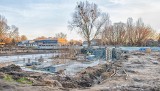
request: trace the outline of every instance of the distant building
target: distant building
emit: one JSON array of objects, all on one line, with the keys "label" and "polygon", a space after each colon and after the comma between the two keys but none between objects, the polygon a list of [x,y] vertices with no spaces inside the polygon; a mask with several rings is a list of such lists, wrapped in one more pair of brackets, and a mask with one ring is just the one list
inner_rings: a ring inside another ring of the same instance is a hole
[{"label": "distant building", "polygon": [[[97,46],[101,45],[101,39],[94,39],[92,40],[91,41],[91,45],[89,46]],[[88,42],[86,41],[84,41],[82,45],[83,47],[87,47],[88,46]]]},{"label": "distant building", "polygon": [[88,42],[86,41],[84,41],[82,45],[83,47],[87,47],[88,46]]},{"label": "distant building", "polygon": [[40,49],[53,49],[55,45],[56,47],[58,44],[58,40],[56,39],[47,39],[45,40],[36,40],[35,43],[37,44],[37,48]]},{"label": "distant building", "polygon": [[31,40],[26,40],[24,41],[18,42],[17,46],[20,47],[37,47],[37,43],[36,45],[35,41]]},{"label": "distant building", "polygon": [[37,44],[37,48],[40,49],[52,49],[57,46],[67,45],[65,44],[67,44],[67,40],[62,38],[56,38],[54,39],[50,39],[40,40],[36,40],[35,43]]},{"label": "distant building", "polygon": [[95,39],[91,40],[91,46],[97,46],[101,45],[101,39]]},{"label": "distant building", "polygon": [[65,44],[67,44],[67,40],[62,38],[56,38],[54,39],[49,39],[35,40],[27,40],[19,42],[18,42],[17,46],[20,47],[30,47],[40,49],[52,49],[57,46],[67,45]]},{"label": "distant building", "polygon": [[148,39],[146,42],[146,46],[159,46],[159,45],[158,41],[156,41],[152,39]]}]

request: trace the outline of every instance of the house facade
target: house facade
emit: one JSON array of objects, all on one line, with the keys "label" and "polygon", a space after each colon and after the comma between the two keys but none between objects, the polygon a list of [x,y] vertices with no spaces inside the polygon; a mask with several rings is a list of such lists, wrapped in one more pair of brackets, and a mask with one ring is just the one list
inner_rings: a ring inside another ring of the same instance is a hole
[{"label": "house facade", "polygon": [[56,39],[49,39],[37,40],[33,41],[35,40],[30,40],[22,41],[17,44],[18,47],[29,47],[39,49],[52,49],[58,46],[64,45],[67,44],[67,40],[65,39],[59,38],[61,39],[58,38]]},{"label": "house facade", "polygon": [[159,45],[158,41],[156,41],[152,39],[148,39],[146,42],[146,46],[159,46]]},{"label": "house facade", "polygon": [[32,40],[26,40],[24,41],[18,42],[17,46],[20,47],[35,47],[33,48],[37,47],[37,44]]},{"label": "house facade", "polygon": [[[89,45],[93,46],[97,46],[101,45],[101,39],[93,39],[92,41],[91,39],[91,44]],[[83,47],[87,47],[88,46],[88,42],[86,41],[84,41],[82,45]]]},{"label": "house facade", "polygon": [[53,49],[55,45],[56,47],[58,44],[58,40],[55,40],[47,39],[45,40],[36,40],[35,43],[37,44],[37,48],[40,49]]}]

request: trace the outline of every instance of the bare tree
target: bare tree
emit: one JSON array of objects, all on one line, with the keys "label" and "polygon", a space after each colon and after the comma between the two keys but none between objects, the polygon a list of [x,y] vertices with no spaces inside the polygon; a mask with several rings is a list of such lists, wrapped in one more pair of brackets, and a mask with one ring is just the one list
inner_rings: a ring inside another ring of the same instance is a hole
[{"label": "bare tree", "polygon": [[14,25],[10,26],[7,24],[7,19],[3,16],[0,15],[0,42],[3,42],[7,44],[14,44],[20,41],[19,33],[18,29],[19,28]]},{"label": "bare tree", "polygon": [[67,34],[65,34],[61,32],[59,33],[58,33],[54,36],[57,38],[62,38],[66,39],[67,38]]},{"label": "bare tree", "polygon": [[142,43],[143,45],[145,41],[150,38],[153,37],[154,33],[153,29],[149,26],[145,25],[141,18],[139,18],[136,23],[136,28],[135,26],[136,31],[135,29],[136,34],[135,37],[136,41],[135,42],[137,46],[142,46]]},{"label": "bare tree", "polygon": [[27,40],[27,37],[24,35],[22,35],[20,40],[22,41]]},{"label": "bare tree", "polygon": [[121,22],[117,22],[119,23],[114,23],[114,25],[110,25],[106,27],[105,28],[103,32],[103,34],[106,39],[106,44],[113,45],[120,45],[124,44],[122,45],[126,44],[127,37],[126,30],[126,24]]},{"label": "bare tree", "polygon": [[128,45],[132,46],[134,42],[135,38],[133,37],[136,36],[135,33],[134,29],[135,31],[134,27],[133,20],[132,18],[128,18],[127,21],[126,26],[127,30],[127,34],[128,38],[127,37],[128,41],[127,39]]},{"label": "bare tree", "polygon": [[155,35],[153,29],[149,26],[145,25],[143,21],[141,20],[143,19],[138,19],[138,20],[134,25],[133,20],[132,18],[128,18],[127,21],[127,23],[121,23],[123,22],[114,23],[112,26],[111,24],[106,26],[104,30],[102,35],[104,40],[106,40],[106,44],[111,45],[126,45],[128,44],[130,46],[144,46],[146,41],[151,38],[153,38],[153,35]]},{"label": "bare tree", "polygon": [[127,40],[126,35],[126,24],[121,22],[117,23],[115,23],[113,29],[114,29],[113,32],[114,30],[115,44],[118,45],[122,45],[123,43],[123,46],[126,42],[126,38]]},{"label": "bare tree", "polygon": [[16,43],[20,41],[20,39],[18,29],[15,25],[13,25],[10,27],[10,31],[9,35],[12,39],[12,44],[15,45]]},{"label": "bare tree", "polygon": [[8,28],[7,21],[4,16],[1,16],[0,14],[0,42],[4,42],[5,37],[6,39]]},{"label": "bare tree", "polygon": [[107,25],[104,29],[102,35],[102,37],[104,45],[107,45],[105,44],[109,45],[113,45],[114,43],[114,35],[113,26],[111,25]]},{"label": "bare tree", "polygon": [[99,10],[97,5],[93,3],[89,3],[88,1],[84,2],[81,2],[77,3],[77,5],[75,11],[73,15],[72,20],[73,21],[69,22],[69,26],[71,29],[71,30],[75,29],[79,31],[78,32],[88,43],[88,47],[90,46],[91,42],[91,40],[95,38],[101,33],[102,29],[103,28],[104,28],[105,23],[109,20],[109,16],[106,14],[100,12],[100,10]]}]

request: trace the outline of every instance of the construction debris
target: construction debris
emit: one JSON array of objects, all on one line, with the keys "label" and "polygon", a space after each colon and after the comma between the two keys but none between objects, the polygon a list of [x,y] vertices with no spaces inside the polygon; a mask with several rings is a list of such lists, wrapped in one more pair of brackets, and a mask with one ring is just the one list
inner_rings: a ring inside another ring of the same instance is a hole
[{"label": "construction debris", "polygon": [[[51,71],[55,74],[45,73],[33,72],[23,71],[20,66],[15,65],[11,65],[4,67],[0,68],[0,79],[4,79],[5,75],[9,75],[13,78],[11,79],[17,80],[23,78],[25,78],[32,82],[31,87],[35,87],[40,86],[44,87],[58,88],[58,90],[69,90],[73,91],[78,90],[87,90],[91,91],[104,90],[110,91],[110,89],[117,91],[118,90],[131,90],[135,91],[140,90],[148,90],[148,91],[152,90],[159,91],[160,89],[160,75],[159,68],[160,70],[159,61],[159,55],[157,55],[157,53],[150,52],[152,53],[140,52],[131,52],[128,54],[124,53],[122,55],[120,50],[116,48],[112,50],[108,49],[104,49],[104,53],[106,52],[109,54],[103,54],[103,51],[102,54],[105,55],[110,55],[110,57],[118,59],[115,61],[110,60],[112,61],[105,60],[103,64],[99,63],[95,65],[87,66],[82,69],[77,65],[77,67],[79,71],[75,72],[75,74],[71,75],[67,75],[66,73],[67,67],[66,63],[67,61],[68,65],[72,66],[72,61],[68,61],[65,59],[66,61],[61,62],[61,60],[55,57],[54,61],[56,59],[55,64],[58,62],[57,64],[57,68],[56,65],[52,66],[42,67],[45,71]],[[77,55],[84,60],[79,60],[76,62],[86,63],[82,65],[88,65],[93,62],[97,62],[96,61],[92,61],[86,62],[84,58],[82,57],[86,58],[86,54],[80,54],[82,55]],[[90,50],[87,56],[89,56],[89,57],[94,54]],[[74,68],[72,68],[71,66],[72,70],[78,70]],[[106,59],[109,59],[109,56],[107,56]],[[45,63],[46,60],[45,60],[41,63]],[[94,57],[97,58],[96,54]],[[96,50],[97,51],[95,48],[94,51]],[[100,50],[102,49],[97,49]]]}]

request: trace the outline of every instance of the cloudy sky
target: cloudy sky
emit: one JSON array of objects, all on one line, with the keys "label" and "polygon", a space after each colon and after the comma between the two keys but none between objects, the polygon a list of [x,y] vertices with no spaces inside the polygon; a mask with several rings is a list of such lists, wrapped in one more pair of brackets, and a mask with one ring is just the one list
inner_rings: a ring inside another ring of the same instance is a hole
[{"label": "cloudy sky", "polygon": [[[29,39],[32,39],[39,36],[45,36],[49,37],[49,36],[53,37],[56,33],[63,32],[68,34],[68,39],[81,39],[81,37],[77,35],[77,33],[73,31],[72,33],[67,27],[69,19],[70,20],[75,8],[77,2],[80,1],[87,1],[85,0],[0,0],[0,15],[2,15],[6,17],[9,25],[16,25],[19,29],[20,34],[23,35],[21,34],[27,35]],[[160,32],[160,0],[88,0],[89,2],[93,2],[97,4],[100,10],[103,12],[109,13],[111,21],[114,22],[120,22],[118,21],[126,22],[126,21],[128,17],[131,17],[136,21],[140,16],[146,24],[150,24],[152,28],[156,30],[158,32]]]}]

